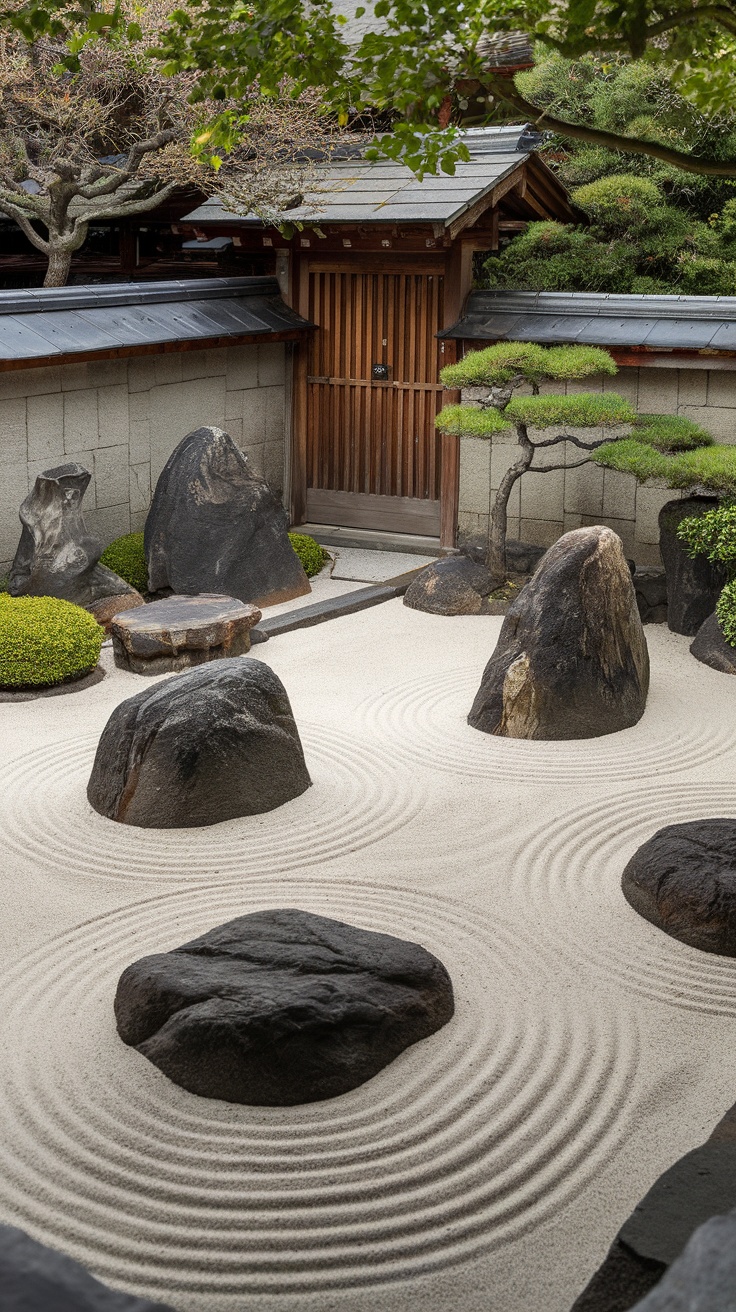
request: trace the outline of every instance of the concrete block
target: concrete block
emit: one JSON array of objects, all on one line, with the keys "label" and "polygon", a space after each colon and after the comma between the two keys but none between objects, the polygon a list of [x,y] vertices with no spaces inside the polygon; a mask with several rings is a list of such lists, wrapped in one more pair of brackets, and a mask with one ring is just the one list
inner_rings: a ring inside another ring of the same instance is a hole
[{"label": "concrete block", "polygon": [[225,353],[226,361],[227,390],[240,390],[258,387],[258,346],[242,345],[227,347]]},{"label": "concrete block", "polygon": [[225,389],[224,378],[213,378],[188,381],[154,388],[150,394],[150,407],[151,475],[154,483],[172,451],[187,434],[200,426],[207,425],[225,427]]},{"label": "concrete block", "polygon": [[95,360],[88,362],[89,366],[88,374],[91,386],[98,388],[118,386],[128,387],[128,359],[111,359],[109,360]]},{"label": "concrete block", "polygon": [[266,428],[266,401],[263,389],[256,388],[241,393],[243,400],[242,416],[243,434],[243,442],[246,447],[261,445],[265,440]]},{"label": "concrete block", "polygon": [[269,485],[276,494],[280,496],[283,490],[284,474],[284,447],[282,442],[266,442],[263,449],[263,475]]},{"label": "concrete block", "polygon": [[565,533],[576,530],[582,526],[583,520],[582,516],[578,514],[572,514],[564,513],[563,530]]},{"label": "concrete block", "polygon": [[265,343],[257,347],[258,357],[257,368],[258,384],[263,387],[283,385],[285,380],[285,352],[283,343]]},{"label": "concrete block", "polygon": [[283,386],[271,386],[260,389],[263,393],[265,410],[264,419],[264,437],[267,442],[284,441],[285,429],[285,390]]},{"label": "concrete block", "polygon": [[475,513],[488,514],[491,480],[490,473],[492,454],[491,443],[480,439],[460,438],[459,510],[463,513]]},{"label": "concrete block", "polygon": [[730,370],[708,370],[707,401],[708,406],[736,408],[736,371]]},{"label": "concrete block", "polygon": [[129,476],[130,510],[132,515],[141,512],[146,513],[150,507],[152,491],[151,487],[150,462],[139,464],[130,464]]},{"label": "concrete block", "polygon": [[127,502],[123,505],[100,508],[85,513],[85,519],[88,527],[106,546],[115,539],[126,534],[131,531],[131,522],[129,506]]},{"label": "concrete block", "polygon": [[[572,394],[582,392],[589,392],[598,393],[604,391],[604,376],[599,376],[601,375],[577,380],[569,380],[566,385],[566,390],[567,394]],[[548,390],[545,383],[544,392]]]},{"label": "concrete block", "polygon": [[183,366],[181,353],[174,353],[170,352],[152,357],[153,360],[156,386],[166,386],[182,380]]},{"label": "concrete block", "polygon": [[96,488],[96,505],[98,509],[116,506],[129,501],[130,483],[128,446],[127,444],[114,447],[107,447],[96,450],[94,454],[94,469]]},{"label": "concrete block", "polygon": [[133,393],[147,391],[156,385],[154,357],[145,357],[131,358],[128,362],[128,392]]},{"label": "concrete block", "polygon": [[235,443],[242,449],[244,449],[243,430],[243,419],[232,419],[226,419],[225,426],[226,430],[232,438]]},{"label": "concrete block", "polygon": [[641,368],[639,372],[638,409],[640,413],[677,414],[678,408],[678,371],[673,369]]},{"label": "concrete block", "polygon": [[244,411],[245,399],[250,394],[242,390],[227,390],[225,396],[225,414],[226,426],[234,420],[242,420]]},{"label": "concrete block", "polygon": [[84,450],[94,450],[97,445],[99,436],[98,422],[97,395],[96,390],[76,390],[64,393],[64,449],[69,456]]},{"label": "concrete block", "polygon": [[736,409],[708,405],[703,407],[687,406],[681,408],[680,413],[697,423],[713,436],[716,441],[731,444],[736,443]]},{"label": "concrete block", "polygon": [[45,366],[38,368],[27,368],[0,372],[0,399],[6,399],[57,392],[61,386],[61,366]]},{"label": "concrete block", "polygon": [[150,391],[129,394],[128,399],[128,405],[129,423],[134,423],[149,420],[151,411],[151,402]]},{"label": "concrete block", "polygon": [[[525,521],[555,521],[562,524],[564,513],[565,470],[555,470],[543,473],[527,472],[520,481],[521,487],[521,518]],[[527,540],[536,542],[541,540],[536,538]]]},{"label": "concrete block", "polygon": [[63,392],[88,389],[94,385],[90,377],[90,362],[78,362],[64,365],[61,370],[61,388]]},{"label": "concrete block", "polygon": [[246,455],[251,468],[258,477],[265,478],[265,444],[261,442],[252,444],[247,446],[243,445],[242,449]]},{"label": "concrete block", "polygon": [[130,532],[140,532],[144,531],[148,511],[141,511],[135,512],[131,511],[130,516]]},{"label": "concrete block", "polygon": [[10,463],[4,466],[0,486],[0,559],[13,560],[21,534],[21,527],[18,514],[20,506],[29,491],[27,465],[25,461]]},{"label": "concrete block", "polygon": [[150,462],[150,424],[149,419],[131,422],[129,428],[129,454],[131,463],[137,463]]},{"label": "concrete block", "polygon": [[27,453],[29,461],[46,461],[45,468],[64,463],[63,393],[58,392],[28,397],[27,404]]},{"label": "concrete block", "polygon": [[597,525],[602,524],[612,529],[621,538],[625,555],[629,558],[634,558],[635,525],[633,521],[611,517],[604,517],[582,516],[582,526]]},{"label": "concrete block", "polygon": [[620,368],[618,374],[611,376],[604,376],[603,383],[604,393],[615,393],[625,398],[636,408],[638,408],[639,368],[625,366]]},{"label": "concrete block", "polygon": [[[183,381],[207,377],[211,371],[208,358],[209,352],[204,350],[190,351],[181,353],[181,376]],[[225,372],[224,362],[222,372]]]},{"label": "concrete block", "polygon": [[638,542],[658,546],[659,540],[659,531],[658,516],[661,509],[667,501],[681,499],[681,494],[675,490],[646,486],[637,487],[636,504],[635,537]]},{"label": "concrete block", "polygon": [[699,369],[682,369],[678,371],[678,407],[689,405],[702,406],[706,405],[709,374],[707,370]]},{"label": "concrete block", "polygon": [[637,565],[651,565],[662,566],[662,561],[661,554],[658,545],[643,543],[635,538],[631,554]]},{"label": "concrete block", "polygon": [[123,385],[111,385],[97,388],[98,424],[98,446],[103,447],[129,444],[129,406],[127,388]]},{"label": "concrete block", "polygon": [[604,516],[634,521],[636,514],[636,502],[637,484],[635,479],[632,475],[606,469],[604,475],[602,512]]},{"label": "concrete block", "polygon": [[551,546],[562,534],[562,520],[529,519],[522,516],[519,525],[518,535],[522,541],[546,547]]},{"label": "concrete block", "polygon": [[0,455],[3,463],[18,464],[27,461],[27,403],[25,397],[0,399]]},{"label": "concrete block", "polygon": [[604,472],[602,468],[589,462],[582,466],[565,470],[564,482],[564,512],[586,515],[602,515],[603,507]]}]

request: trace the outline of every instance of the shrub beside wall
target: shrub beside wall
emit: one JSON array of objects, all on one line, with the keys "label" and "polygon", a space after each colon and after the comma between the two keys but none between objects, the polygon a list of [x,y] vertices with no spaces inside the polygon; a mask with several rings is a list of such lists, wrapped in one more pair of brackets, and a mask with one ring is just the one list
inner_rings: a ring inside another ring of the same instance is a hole
[{"label": "shrub beside wall", "polygon": [[97,665],[105,632],[89,612],[69,602],[55,598],[27,596],[17,597],[0,594],[0,687],[11,689],[30,687],[48,687],[85,675]]}]

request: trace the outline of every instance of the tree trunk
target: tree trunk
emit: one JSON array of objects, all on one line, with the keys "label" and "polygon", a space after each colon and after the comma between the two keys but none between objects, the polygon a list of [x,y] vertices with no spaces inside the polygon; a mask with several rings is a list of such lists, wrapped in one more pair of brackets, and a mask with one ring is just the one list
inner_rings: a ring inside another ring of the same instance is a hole
[{"label": "tree trunk", "polygon": [[52,246],[49,255],[49,261],[43,287],[58,287],[65,286],[68,280],[72,256],[72,250]]},{"label": "tree trunk", "polygon": [[491,575],[493,589],[501,587],[507,582],[506,549],[507,521],[507,508],[511,492],[515,483],[529,468],[533,461],[535,448],[528,436],[525,425],[517,424],[518,442],[522,449],[522,456],[506,472],[497,491],[490,517],[486,559],[486,565]]}]

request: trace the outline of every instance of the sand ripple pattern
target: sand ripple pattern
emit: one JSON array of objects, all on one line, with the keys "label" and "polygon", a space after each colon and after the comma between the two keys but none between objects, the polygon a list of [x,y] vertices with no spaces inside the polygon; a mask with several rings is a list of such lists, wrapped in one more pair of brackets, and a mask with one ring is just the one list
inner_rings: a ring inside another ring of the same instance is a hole
[{"label": "sand ripple pattern", "polygon": [[693,681],[685,675],[680,681],[669,675],[652,685],[644,718],[633,728],[597,739],[568,742],[533,742],[492,737],[470,727],[466,722],[483,670],[473,663],[432,677],[411,679],[363,702],[357,712],[364,727],[388,741],[392,755],[409,763],[472,778],[571,783],[602,777],[621,780],[679,773],[713,761],[736,745],[736,722],[732,715],[719,715],[716,699],[711,697],[693,714]]},{"label": "sand ripple pattern", "polygon": [[313,786],[300,797],[265,815],[240,818],[210,827],[181,830],[138,829],[100,817],[87,803],[86,790],[99,735],[86,735],[24,754],[0,768],[0,826],[4,847],[56,870],[103,879],[146,879],[164,882],[232,878],[303,868],[369,845],[400,829],[420,811],[423,802],[403,769],[400,781],[385,754],[331,728],[307,724],[299,727]]},{"label": "sand ripple pattern", "polygon": [[523,899],[529,925],[545,925],[545,937],[539,947],[551,947],[577,969],[585,963],[608,982],[616,980],[626,989],[677,1007],[713,1015],[736,1015],[736,959],[705,953],[681,943],[643,920],[625,901],[620,887],[623,868],[636,849],[662,826],[713,816],[736,817],[736,783],[689,781],[624,793],[577,808],[560,807],[538,823],[519,845],[504,880],[510,894]]},{"label": "sand ripple pattern", "polygon": [[[0,1089],[0,1154],[4,1215],[88,1264],[111,1283],[195,1307],[214,1297],[217,1307],[244,1308],[264,1293],[311,1292],[381,1283],[461,1262],[539,1224],[594,1178],[628,1132],[628,1117],[636,1103],[638,1048],[636,1019],[620,1006],[612,1016],[592,995],[587,1006],[545,974],[543,955],[526,962],[514,935],[494,916],[492,923],[445,898],[404,888],[383,889],[321,878],[288,881],[261,879],[240,890],[228,885],[169,893],[96,918],[29,954],[0,981],[3,1079]],[[187,1095],[116,1038],[111,1005],[119,971],[136,955],[168,948],[235,914],[275,905],[294,905],[416,939],[442,957],[454,980],[458,1012],[447,1028],[407,1052],[366,1086],[327,1103],[285,1109],[236,1107]]]}]

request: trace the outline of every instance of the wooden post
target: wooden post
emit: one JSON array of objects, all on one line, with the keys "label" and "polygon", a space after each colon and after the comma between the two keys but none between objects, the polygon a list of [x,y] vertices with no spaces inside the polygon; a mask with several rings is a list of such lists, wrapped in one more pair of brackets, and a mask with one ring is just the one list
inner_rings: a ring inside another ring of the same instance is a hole
[{"label": "wooden post", "polygon": [[[307,394],[308,360],[311,344],[309,337],[303,337],[295,346],[293,356],[290,485],[290,501],[289,512],[292,525],[297,526],[306,520],[307,452]],[[296,295],[295,309],[305,318],[309,318],[309,271],[308,258],[297,255],[293,257],[294,275],[293,284]]]},{"label": "wooden post", "polygon": [[[440,543],[442,547],[455,547],[457,535],[460,463],[460,438],[443,433],[441,440],[440,511],[441,516]],[[448,254],[446,265],[442,328],[450,327],[461,316],[465,301],[472,288],[474,246],[471,239],[457,239]],[[457,343],[450,339],[443,339],[441,346],[443,350],[442,365],[453,363],[457,360]],[[447,392],[446,396],[447,404],[460,400],[459,393]]]}]

